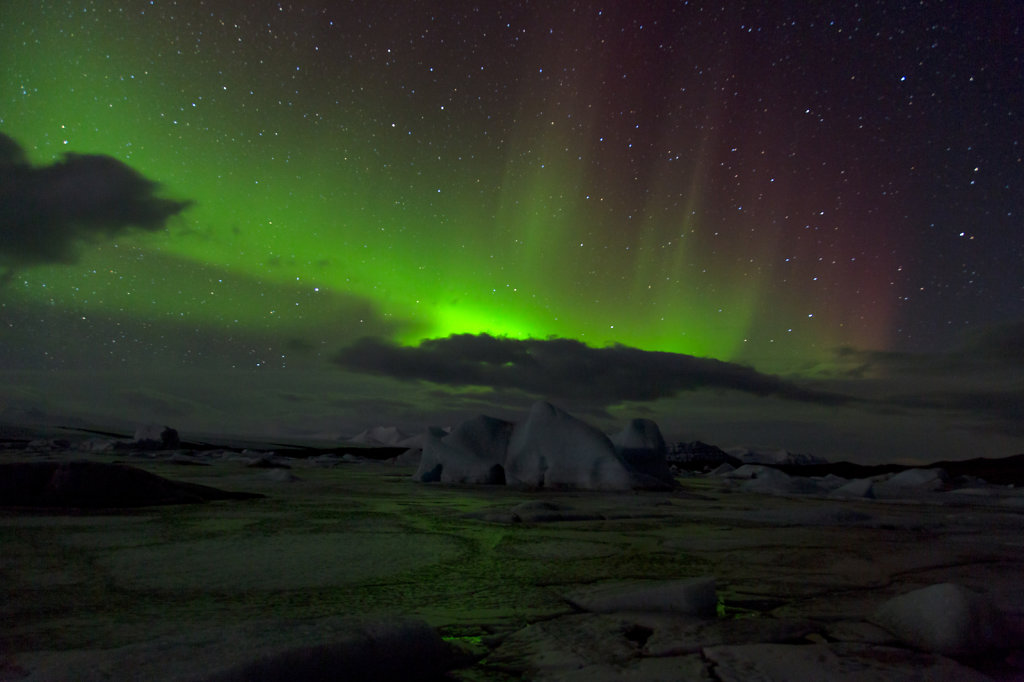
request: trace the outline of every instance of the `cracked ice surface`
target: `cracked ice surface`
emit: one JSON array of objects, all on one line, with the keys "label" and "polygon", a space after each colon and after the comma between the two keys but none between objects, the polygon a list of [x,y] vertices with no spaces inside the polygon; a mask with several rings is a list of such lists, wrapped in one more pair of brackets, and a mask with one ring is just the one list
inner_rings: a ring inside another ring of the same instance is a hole
[{"label": "cracked ice surface", "polygon": [[[367,461],[334,464],[278,457],[290,466],[287,479],[224,453],[177,453],[210,466],[188,466],[147,454],[118,452],[116,458],[170,479],[267,495],[263,498],[125,510],[64,513],[0,509],[0,679],[100,679],[201,680],[287,661],[349,665],[360,642],[385,641],[436,657],[440,650],[421,625],[459,647],[445,662],[453,679],[752,679],[957,679],[1018,679],[1024,672],[1019,644],[1024,620],[1022,507],[967,494],[941,505],[942,496],[900,501],[762,495],[717,478],[687,478],[677,491],[630,493],[526,491],[499,486],[426,486],[409,481],[411,468]],[[907,632],[936,606],[928,595],[890,601],[944,583],[967,604],[986,604],[963,617],[998,621],[1000,637],[965,640],[985,650],[936,652]],[[886,603],[898,605],[899,627],[885,620]],[[76,453],[80,457],[114,462],[115,453]],[[700,606],[692,611],[670,605],[692,600]]]}]

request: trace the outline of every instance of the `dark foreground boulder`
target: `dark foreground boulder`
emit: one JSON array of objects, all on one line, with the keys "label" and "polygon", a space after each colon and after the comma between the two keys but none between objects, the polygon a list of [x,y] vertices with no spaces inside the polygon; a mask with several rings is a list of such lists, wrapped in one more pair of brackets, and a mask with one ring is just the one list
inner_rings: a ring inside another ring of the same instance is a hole
[{"label": "dark foreground boulder", "polygon": [[19,656],[16,664],[0,657],[0,680],[53,680],[81,682],[103,680],[153,680],[164,682],[375,682],[452,681],[445,673],[471,665],[477,658],[472,649],[443,639],[440,633],[423,622],[407,618],[383,615],[360,617],[337,616],[314,619],[255,620],[203,630],[182,629],[151,639],[116,648],[33,652]]},{"label": "dark foreground boulder", "polygon": [[423,437],[423,452],[413,479],[420,482],[436,482],[456,484],[501,484],[528,489],[599,490],[615,491],[638,490],[669,490],[677,486],[666,460],[666,444],[656,424],[648,420],[635,420],[613,441],[600,431],[547,402],[536,402],[525,420],[516,424],[487,416],[479,416],[462,423],[449,433],[433,427]]},{"label": "dark foreground boulder", "polygon": [[66,462],[25,462],[0,464],[0,506],[67,508],[115,508],[198,503],[216,500],[260,498],[260,494],[227,491],[197,484],[170,480],[128,465],[81,461]]},{"label": "dark foreground boulder", "polygon": [[658,426],[654,421],[646,419],[634,419],[618,434],[611,439],[616,452],[629,466],[640,485],[635,484],[636,487],[656,488],[661,487],[669,489],[675,486],[675,481],[667,461],[667,446]]},{"label": "dark foreground boulder", "polygon": [[432,628],[418,621],[367,623],[346,633],[334,636],[331,641],[270,648],[247,662],[237,664],[203,678],[201,682],[331,682],[338,680],[385,682],[405,682],[409,680],[445,680],[444,673],[455,665],[456,655]]},{"label": "dark foreground boulder", "polygon": [[437,428],[430,429],[424,434],[423,455],[414,479],[423,482],[439,481],[445,483],[470,484],[505,484],[504,466],[508,444],[513,425],[505,421],[481,415],[462,423],[448,434]]},{"label": "dark foreground boulder", "polygon": [[121,449],[148,450],[172,450],[181,447],[181,441],[177,430],[167,426],[145,425],[136,429],[132,443],[121,444]]},{"label": "dark foreground boulder", "polygon": [[1015,632],[1010,621],[990,598],[954,583],[935,584],[894,597],[880,606],[871,619],[907,644],[924,651],[949,656],[977,656],[993,650],[1007,649],[1019,644],[1021,633]]},{"label": "dark foreground boulder", "polygon": [[531,488],[598,490],[629,490],[633,488],[634,480],[627,465],[616,452],[612,443],[604,433],[548,403],[539,401],[533,405],[526,419],[515,426],[509,443],[505,466],[507,484],[518,487]]}]

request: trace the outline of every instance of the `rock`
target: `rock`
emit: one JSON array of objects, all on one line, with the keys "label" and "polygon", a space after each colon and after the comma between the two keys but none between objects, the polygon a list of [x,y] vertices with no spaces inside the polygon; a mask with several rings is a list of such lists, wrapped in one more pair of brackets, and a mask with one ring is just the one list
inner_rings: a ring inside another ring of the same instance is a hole
[{"label": "rock", "polygon": [[251,468],[281,469],[291,469],[290,465],[276,460],[271,456],[262,456],[246,465]]},{"label": "rock", "polygon": [[825,492],[816,482],[803,477],[791,477],[784,474],[780,476],[765,476],[753,478],[744,483],[741,487],[745,491],[765,494],[788,495],[819,495]]},{"label": "rock", "polygon": [[577,521],[600,520],[602,515],[578,511],[566,506],[542,500],[532,500],[515,505],[509,512],[512,522],[534,523],[558,521]]},{"label": "rock", "polygon": [[510,679],[549,680],[591,682],[674,682],[678,680],[712,680],[699,654],[652,658],[643,655],[644,643],[651,631],[627,618],[601,614],[572,614],[533,624],[511,634],[485,661],[489,668],[507,671]]},{"label": "rock", "polygon": [[590,490],[630,490],[633,486],[633,478],[627,465],[616,453],[610,440],[601,432],[546,402],[538,402],[533,405],[526,420],[515,427],[510,440],[505,466],[507,484],[529,488],[585,489]]},{"label": "rock", "polygon": [[915,493],[937,491],[943,488],[948,477],[945,471],[939,468],[931,469],[909,469],[896,474],[886,480],[876,483],[873,488],[875,496],[879,498],[899,498]]},{"label": "rock", "polygon": [[598,664],[590,665],[574,670],[560,670],[549,676],[542,675],[536,679],[551,679],[560,682],[677,682],[682,679],[691,682],[711,682],[713,679],[706,669],[705,663],[699,654],[686,656],[663,658],[641,658],[621,665],[609,664]]},{"label": "rock", "polygon": [[166,426],[146,425],[137,428],[134,434],[133,441],[128,446],[134,449],[153,450],[171,450],[179,448],[181,443],[178,432],[174,429]]},{"label": "rock", "polygon": [[899,643],[896,637],[889,631],[875,624],[858,620],[845,620],[828,624],[825,628],[825,634],[831,639],[838,642],[848,642],[892,646]]},{"label": "rock", "polygon": [[780,619],[771,617],[755,618],[698,618],[677,614],[655,613],[633,613],[628,616],[638,625],[652,631],[642,650],[645,656],[658,657],[677,656],[700,652],[704,647],[755,642],[788,642],[797,641],[816,633],[820,626],[812,621],[800,619]]},{"label": "rock", "polygon": [[379,623],[367,623],[349,632],[318,641],[314,637],[309,643],[274,647],[267,651],[255,653],[251,660],[231,666],[204,677],[202,682],[247,682],[253,680],[264,682],[281,682],[300,680],[313,682],[343,679],[388,680],[443,679],[444,671],[454,666],[454,653],[431,627],[416,621],[383,621]]},{"label": "rock", "polygon": [[326,453],[309,459],[308,461],[315,466],[330,468],[334,467],[343,462],[342,457],[336,454],[330,453]]},{"label": "rock", "polygon": [[774,508],[759,510],[756,517],[759,522],[786,527],[796,526],[801,527],[824,526],[846,527],[869,526],[879,523],[876,518],[868,514],[842,506],[825,504],[816,504],[805,507],[789,508],[784,509]]},{"label": "rock", "polygon": [[167,459],[167,463],[188,466],[210,466],[210,462],[204,461],[194,456],[181,453],[175,453]]},{"label": "rock", "polygon": [[274,468],[265,473],[264,478],[269,481],[281,483],[289,483],[299,481],[301,479],[294,475],[290,470],[286,469]]},{"label": "rock", "polygon": [[418,467],[420,463],[422,455],[422,447],[417,447],[415,448],[409,448],[390,461],[392,463],[399,466],[414,466]]},{"label": "rock", "polygon": [[431,447],[428,453],[426,446],[426,441],[433,441],[439,443],[445,434],[442,430],[435,427],[430,427],[422,438],[424,446],[418,465],[417,470],[412,476],[413,480],[427,483],[440,481],[443,468],[442,461],[438,458],[440,446]]},{"label": "rock", "polygon": [[629,467],[635,475],[647,479],[651,488],[660,484],[667,488],[674,488],[674,478],[667,461],[667,447],[659,428],[655,422],[645,419],[634,419],[624,430],[611,439],[616,453]]},{"label": "rock", "polygon": [[929,469],[911,469],[900,472],[894,475],[885,482],[892,486],[920,488],[934,489],[938,489],[948,477],[945,471],[940,468],[933,468]]},{"label": "rock", "polygon": [[479,415],[461,423],[445,436],[444,441],[450,446],[471,453],[488,462],[497,463],[503,463],[506,457],[513,426],[511,422],[483,415]]},{"label": "rock", "polygon": [[832,682],[843,682],[943,680],[962,682],[980,682],[990,680],[986,676],[946,658],[894,648],[857,644],[776,644],[756,643],[740,645],[708,647],[703,650],[704,655],[713,665],[716,679],[726,682],[747,682],[751,680],[828,680]]},{"label": "rock", "polygon": [[678,442],[669,447],[667,458],[670,462],[687,464],[687,468],[711,468],[723,464],[730,464],[733,468],[743,463],[716,446],[699,441],[693,442]]},{"label": "rock", "polygon": [[729,479],[737,479],[746,481],[740,488],[746,491],[767,494],[821,494],[825,490],[812,480],[802,477],[793,477],[773,467],[753,464],[746,464],[723,476]]},{"label": "rock", "polygon": [[873,615],[871,620],[894,634],[902,641],[921,650],[946,655],[960,655],[979,654],[995,649],[1002,649],[1010,645],[1007,619],[986,597],[953,583],[942,583],[933,585],[898,596],[884,603]]},{"label": "rock", "polygon": [[799,453],[792,453],[784,449],[767,449],[731,448],[728,453],[746,464],[785,466],[811,466],[829,464],[826,459],[814,455]]},{"label": "rock", "polygon": [[102,453],[109,452],[118,449],[118,445],[124,445],[112,439],[96,438],[90,438],[78,444],[78,449],[85,452]]},{"label": "rock", "polygon": [[517,425],[496,418],[481,416],[463,422],[450,432],[434,427],[422,435],[423,450],[413,479],[418,481],[463,484],[506,484],[518,487],[597,490],[670,489],[677,485],[665,459],[666,446],[656,424],[648,420],[636,420],[619,435],[615,444],[602,433],[550,404],[541,402],[534,405],[525,421]]},{"label": "rock", "polygon": [[409,444],[413,437],[394,426],[377,426],[364,431],[349,439],[349,442],[369,445],[374,446],[401,446]]},{"label": "rock", "polygon": [[[634,625],[627,620],[614,615],[573,614],[531,624],[509,636],[487,659],[489,665],[525,674],[522,679],[563,679],[565,675],[591,665],[624,665],[638,658],[645,637],[636,635]],[[525,663],[527,671],[520,669]]]},{"label": "rock", "polygon": [[736,468],[732,465],[726,462],[724,462],[708,473],[709,476],[722,477],[726,477],[730,474],[735,471]]},{"label": "rock", "polygon": [[463,654],[447,644],[433,628],[415,619],[384,617],[333,617],[310,620],[295,617],[279,620],[249,619],[242,625],[222,624],[210,629],[176,628],[163,635],[112,648],[82,650],[32,652],[19,656],[18,666],[9,658],[0,656],[0,680],[59,680],[63,682],[97,682],[101,680],[141,680],[160,682],[323,682],[339,680],[372,680],[376,682],[447,679],[445,672],[468,662]]},{"label": "rock", "polygon": [[481,415],[460,424],[447,435],[439,429],[429,430],[423,440],[424,448],[420,466],[414,479],[424,481],[424,476],[446,483],[479,484],[505,484],[504,466],[512,424],[499,419]]},{"label": "rock", "polygon": [[57,451],[68,450],[72,447],[69,439],[59,438],[45,438],[43,439],[36,439],[29,442],[24,448],[31,450],[46,450],[50,451],[57,450]]},{"label": "rock", "polygon": [[769,479],[782,480],[789,477],[786,473],[774,468],[757,464],[744,464],[724,476],[730,479],[751,480],[760,478],[763,479]]},{"label": "rock", "polygon": [[0,464],[0,505],[16,506],[72,508],[112,508],[194,503],[225,499],[247,499],[263,497],[257,494],[230,492],[192,483],[173,481],[131,466],[83,461],[67,462],[30,462]]},{"label": "rock", "polygon": [[583,610],[600,613],[627,612],[666,612],[707,617],[716,615],[717,601],[714,577],[701,577],[691,579],[617,584],[585,588],[566,597],[571,604]]},{"label": "rock", "polygon": [[830,492],[840,488],[846,485],[850,482],[848,479],[830,473],[823,477],[816,477],[812,478],[816,484],[826,492]]},{"label": "rock", "polygon": [[856,479],[840,487],[833,490],[828,494],[832,497],[843,498],[875,498],[873,487],[874,483],[869,479]]}]

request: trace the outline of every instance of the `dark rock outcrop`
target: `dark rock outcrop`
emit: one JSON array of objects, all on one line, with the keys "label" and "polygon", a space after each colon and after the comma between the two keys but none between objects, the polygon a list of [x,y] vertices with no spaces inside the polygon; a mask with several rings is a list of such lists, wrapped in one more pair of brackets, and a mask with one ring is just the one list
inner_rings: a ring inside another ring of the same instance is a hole
[{"label": "dark rock outcrop", "polygon": [[148,450],[172,450],[181,446],[181,441],[177,430],[167,426],[147,425],[136,429],[132,443],[120,446],[125,449]]},{"label": "dark rock outcrop", "polygon": [[617,454],[627,463],[636,478],[644,481],[646,487],[659,487],[672,488],[675,484],[674,478],[667,461],[667,446],[658,426],[654,421],[646,419],[633,419],[624,430],[611,439]]},{"label": "dark rock outcrop", "polygon": [[529,489],[618,490],[645,489],[672,489],[676,484],[667,463],[665,442],[656,424],[648,420],[635,420],[613,441],[593,427],[545,401],[533,404],[525,420],[515,424],[491,417],[479,416],[462,423],[449,433],[434,428],[423,435],[424,448],[414,480],[458,484],[500,484]]},{"label": "dark rock outcrop", "polygon": [[131,466],[84,461],[66,462],[21,462],[0,464],[0,506],[59,508],[117,508],[199,503],[216,500],[260,498],[259,494],[226,491],[193,483],[173,481]]}]

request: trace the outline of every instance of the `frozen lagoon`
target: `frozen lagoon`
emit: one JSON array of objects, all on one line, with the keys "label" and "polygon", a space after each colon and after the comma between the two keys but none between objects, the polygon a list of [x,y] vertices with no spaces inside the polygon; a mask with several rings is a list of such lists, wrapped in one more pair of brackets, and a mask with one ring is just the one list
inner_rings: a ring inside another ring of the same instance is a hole
[{"label": "frozen lagoon", "polygon": [[[0,511],[0,680],[221,680],[257,661],[292,656],[291,678],[313,657],[332,666],[340,679],[357,679],[350,649],[383,647],[391,657],[404,650],[425,674],[436,651],[425,632],[438,633],[467,656],[438,663],[449,679],[705,679],[1022,679],[1024,671],[1020,634],[1024,631],[1024,511],[1016,494],[923,496],[910,500],[850,500],[757,494],[721,478],[683,478],[677,491],[630,493],[523,491],[500,486],[463,487],[413,483],[413,467],[371,461],[336,463],[289,459],[290,469],[252,469],[230,452],[196,456],[209,466],[189,466],[141,453],[90,454],[92,461],[122,461],[173,480],[267,495],[263,498],[99,512]],[[994,649],[947,657],[915,649],[871,620],[889,599],[940,583],[956,583],[996,604],[1003,619],[999,632],[1012,640]],[[699,578],[714,578],[715,615],[650,608],[649,592]],[[581,593],[626,594],[618,609],[587,611]],[[1,461],[26,460],[26,454],[9,450]],[[629,593],[649,595],[630,611]]]}]

